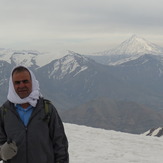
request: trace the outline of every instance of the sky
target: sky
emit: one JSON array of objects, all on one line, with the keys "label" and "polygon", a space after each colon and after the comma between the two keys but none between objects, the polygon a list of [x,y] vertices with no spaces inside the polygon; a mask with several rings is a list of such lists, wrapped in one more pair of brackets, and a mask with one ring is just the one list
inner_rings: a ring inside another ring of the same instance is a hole
[{"label": "sky", "polygon": [[69,50],[82,54],[89,54],[108,50],[115,47],[125,40],[129,38],[134,34],[163,47],[163,20],[162,22],[163,9],[162,0],[88,0],[27,0],[29,1],[21,0],[0,0],[0,48],[9,48],[19,50],[36,50],[47,53],[49,52],[58,55],[65,53]]}]

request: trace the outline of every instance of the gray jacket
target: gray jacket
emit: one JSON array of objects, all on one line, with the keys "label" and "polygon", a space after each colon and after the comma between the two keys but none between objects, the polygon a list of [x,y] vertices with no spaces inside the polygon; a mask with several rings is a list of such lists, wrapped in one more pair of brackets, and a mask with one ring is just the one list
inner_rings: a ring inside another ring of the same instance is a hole
[{"label": "gray jacket", "polygon": [[15,141],[18,147],[17,155],[12,158],[12,159],[7,161],[7,163],[69,163],[68,144],[67,138],[65,134],[63,125],[61,120],[55,108],[52,104],[49,104],[49,109],[51,109],[51,113],[49,122],[45,121],[46,117],[44,106],[43,98],[40,98],[36,106],[33,111],[28,124],[26,128],[15,109],[14,104],[8,101],[3,105],[5,108],[9,108],[5,112],[0,109],[0,145],[4,144],[8,139]]}]

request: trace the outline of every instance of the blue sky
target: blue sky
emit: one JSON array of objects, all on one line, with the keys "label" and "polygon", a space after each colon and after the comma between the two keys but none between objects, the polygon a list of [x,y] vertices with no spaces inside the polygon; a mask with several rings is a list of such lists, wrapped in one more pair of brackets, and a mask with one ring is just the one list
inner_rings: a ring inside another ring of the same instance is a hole
[{"label": "blue sky", "polygon": [[1,5],[0,6],[0,48],[8,48],[15,49],[36,50],[46,52],[60,53],[64,53],[68,50],[70,50],[83,54],[91,53],[108,50],[112,48],[135,34],[163,47],[163,20],[162,22],[163,9],[162,0],[94,0],[27,0],[29,1],[21,0],[0,0]]}]

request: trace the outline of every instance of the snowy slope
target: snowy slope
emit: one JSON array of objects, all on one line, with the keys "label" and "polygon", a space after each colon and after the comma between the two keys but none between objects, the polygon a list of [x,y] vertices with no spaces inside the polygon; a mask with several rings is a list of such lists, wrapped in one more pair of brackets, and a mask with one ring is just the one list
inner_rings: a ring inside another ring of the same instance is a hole
[{"label": "snowy slope", "polygon": [[153,136],[162,137],[163,135],[163,127],[159,127],[157,128],[153,128],[149,130],[142,134],[148,136]]},{"label": "snowy slope", "polygon": [[136,135],[119,132],[93,128],[65,123],[65,130],[67,134],[69,142],[69,146],[70,160],[71,163],[88,163],[86,162],[93,163],[137,163],[161,163],[163,159],[162,150],[163,152],[163,137],[157,138],[159,137],[152,137],[141,135]]}]

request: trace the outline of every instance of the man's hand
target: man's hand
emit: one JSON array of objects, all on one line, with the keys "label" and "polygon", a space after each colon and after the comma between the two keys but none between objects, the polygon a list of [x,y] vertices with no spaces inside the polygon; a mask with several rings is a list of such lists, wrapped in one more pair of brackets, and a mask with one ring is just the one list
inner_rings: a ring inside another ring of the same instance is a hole
[{"label": "man's hand", "polygon": [[0,146],[0,158],[5,161],[6,161],[14,157],[17,153],[17,147],[15,142],[13,141],[9,141]]}]

